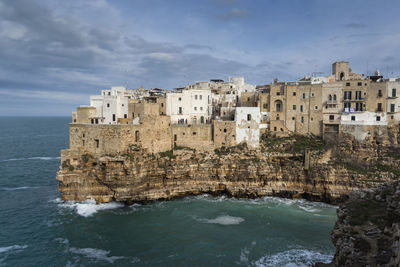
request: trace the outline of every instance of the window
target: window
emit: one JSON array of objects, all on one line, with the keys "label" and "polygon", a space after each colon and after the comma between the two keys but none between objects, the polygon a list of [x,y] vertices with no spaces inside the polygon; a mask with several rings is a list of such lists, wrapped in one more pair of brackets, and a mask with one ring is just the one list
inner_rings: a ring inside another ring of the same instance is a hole
[{"label": "window", "polygon": [[303,105],[300,105],[300,112],[303,112]]},{"label": "window", "polygon": [[266,109],[267,109],[267,104],[263,104],[263,108]]},{"label": "window", "polygon": [[392,91],[392,97],[396,97],[396,88],[393,88]]},{"label": "window", "polygon": [[116,121],[116,115],[114,113],[112,116],[112,120],[115,121]]},{"label": "window", "polygon": [[378,97],[382,97],[382,90],[378,90]]},{"label": "window", "polygon": [[354,121],[356,120],[356,117],[355,116],[351,116],[351,120]]},{"label": "window", "polygon": [[122,104],[122,107],[124,107],[124,104]]},{"label": "window", "polygon": [[362,82],[358,82],[357,84],[358,86],[362,86]]},{"label": "window", "polygon": [[99,139],[95,139],[96,147],[97,148],[99,148]]},{"label": "window", "polygon": [[111,92],[108,92],[109,97],[111,94]]},{"label": "window", "polygon": [[182,107],[179,107],[179,109],[178,113],[181,114],[182,114]]},{"label": "window", "polygon": [[198,133],[196,132],[192,132],[193,135],[196,135]]},{"label": "window", "polygon": [[351,91],[345,91],[344,94],[344,100],[351,100]]},{"label": "window", "polygon": [[110,107],[110,105],[111,104],[107,103],[107,107]]},{"label": "window", "polygon": [[135,142],[139,142],[140,140],[140,134],[138,130],[136,131],[135,132]]},{"label": "window", "polygon": [[247,120],[250,121],[251,119],[251,114],[247,114]]},{"label": "window", "polygon": [[362,99],[361,98],[361,91],[356,91],[355,99],[358,100]]},{"label": "window", "polygon": [[314,109],[317,110],[318,110],[318,106],[314,106]]},{"label": "window", "polygon": [[295,117],[292,117],[292,120],[295,120]]},{"label": "window", "polygon": [[301,119],[301,123],[304,123],[304,117],[302,115]]},{"label": "window", "polygon": [[395,112],[395,104],[391,104],[390,107],[390,112]]},{"label": "window", "polygon": [[304,99],[306,98],[306,94],[304,92],[302,95],[303,100]]},{"label": "window", "polygon": [[293,92],[293,96],[296,96],[296,92]]},{"label": "window", "polygon": [[198,96],[196,94],[195,96],[195,100],[197,100]]},{"label": "window", "polygon": [[200,110],[203,110],[203,107],[200,107]]},{"label": "window", "polygon": [[332,95],[329,95],[328,98],[328,100],[332,100]]},{"label": "window", "polygon": [[334,120],[334,115],[329,115],[329,120]]},{"label": "window", "polygon": [[296,110],[296,105],[293,105],[293,110]]},{"label": "window", "polygon": [[134,112],[132,112],[132,118],[136,117],[134,116]]},{"label": "window", "polygon": [[378,103],[377,106],[377,110],[378,112],[382,112],[382,103]]},{"label": "window", "polygon": [[98,122],[98,119],[95,119],[95,123],[98,124],[99,120]]},{"label": "window", "polygon": [[227,131],[226,127],[224,130],[224,133],[228,132]]},{"label": "window", "polygon": [[91,124],[94,124],[94,119],[91,119]]},{"label": "window", "polygon": [[178,99],[178,101],[181,101],[182,100],[180,96]]},{"label": "window", "polygon": [[336,101],[337,99],[336,95],[337,94],[333,95],[333,100]]},{"label": "window", "polygon": [[363,106],[361,102],[357,102],[356,105],[356,111],[363,111]]},{"label": "window", "polygon": [[279,119],[279,115],[278,116],[277,114],[276,119],[278,122],[280,118]]},{"label": "window", "polygon": [[275,94],[278,96],[280,96],[280,91],[279,91]]},{"label": "window", "polygon": [[313,93],[311,93],[311,97],[314,97],[316,95]]},{"label": "window", "polygon": [[274,127],[274,131],[277,131],[277,127]]},{"label": "window", "polygon": [[82,134],[83,138],[85,138],[85,133]]},{"label": "window", "polygon": [[197,109],[197,107],[194,107],[195,112]]},{"label": "window", "polygon": [[165,106],[164,105],[164,103],[161,103],[161,107]]},{"label": "window", "polygon": [[380,115],[379,117],[378,115],[376,118],[376,121],[380,121],[381,119]]},{"label": "window", "polygon": [[281,104],[280,103],[276,103],[276,112],[281,112]]},{"label": "window", "polygon": [[350,86],[350,82],[346,82],[346,86]]},{"label": "window", "polygon": [[200,100],[202,100],[202,95],[199,95]]},{"label": "window", "polygon": [[247,101],[248,102],[250,102],[250,98],[248,96]]},{"label": "window", "polygon": [[124,118],[127,118],[127,114],[124,114]]},{"label": "window", "polygon": [[351,108],[351,103],[344,103],[344,108]]}]

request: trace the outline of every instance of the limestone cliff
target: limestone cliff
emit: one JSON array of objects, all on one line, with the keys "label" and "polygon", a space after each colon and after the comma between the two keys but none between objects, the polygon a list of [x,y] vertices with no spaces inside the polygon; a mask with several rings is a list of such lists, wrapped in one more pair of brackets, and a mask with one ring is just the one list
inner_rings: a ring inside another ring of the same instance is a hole
[{"label": "limestone cliff", "polygon": [[350,199],[345,203],[341,205],[337,212],[338,218],[331,235],[333,243],[336,247],[336,253],[332,264],[321,264],[316,266],[400,266],[400,182],[393,182],[391,183],[386,183],[374,189],[354,192],[350,194]]}]

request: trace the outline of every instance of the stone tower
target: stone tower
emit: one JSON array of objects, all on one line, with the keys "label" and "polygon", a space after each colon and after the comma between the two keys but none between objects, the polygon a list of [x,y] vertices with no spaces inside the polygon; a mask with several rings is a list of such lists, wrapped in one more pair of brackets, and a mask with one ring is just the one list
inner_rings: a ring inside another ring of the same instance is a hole
[{"label": "stone tower", "polygon": [[334,62],[332,65],[332,74],[335,75],[335,79],[336,81],[343,80],[348,80],[349,78],[349,74],[350,70],[349,66],[349,62],[344,61],[340,61],[338,62]]}]

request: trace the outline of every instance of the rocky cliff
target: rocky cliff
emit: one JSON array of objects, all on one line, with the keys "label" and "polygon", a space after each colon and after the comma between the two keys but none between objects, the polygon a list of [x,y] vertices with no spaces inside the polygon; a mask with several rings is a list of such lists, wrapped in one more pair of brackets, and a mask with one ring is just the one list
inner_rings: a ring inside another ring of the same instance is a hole
[{"label": "rocky cliff", "polygon": [[386,183],[376,188],[363,191],[357,191],[350,194],[350,199],[345,203],[341,205],[337,212],[338,218],[331,235],[333,243],[336,247],[336,253],[332,264],[321,264],[316,266],[400,266],[400,182],[393,182],[391,183]]},{"label": "rocky cliff", "polygon": [[[182,148],[157,154],[145,154],[138,148],[121,155],[94,157],[84,151],[66,150],[62,152],[61,165],[57,176],[62,199],[81,201],[92,198],[99,202],[120,201],[128,203],[174,198],[189,195],[206,193],[215,194],[224,194],[236,197],[257,197],[269,195],[274,196],[306,198],[307,199],[332,203],[339,203],[346,199],[352,190],[371,187],[391,179],[397,174],[391,166],[377,165],[375,160],[382,156],[367,150],[361,144],[359,149],[352,143],[342,143],[343,152],[340,145],[335,149],[327,147],[319,141],[299,136],[275,139],[267,137],[261,149],[254,151],[242,146],[218,149],[213,152],[197,152],[190,149]],[[354,158],[348,149],[349,145],[353,147],[350,151],[363,150],[364,160],[359,164],[360,156]],[[310,152],[304,152],[306,147]],[[363,166],[366,161],[369,166]]]}]

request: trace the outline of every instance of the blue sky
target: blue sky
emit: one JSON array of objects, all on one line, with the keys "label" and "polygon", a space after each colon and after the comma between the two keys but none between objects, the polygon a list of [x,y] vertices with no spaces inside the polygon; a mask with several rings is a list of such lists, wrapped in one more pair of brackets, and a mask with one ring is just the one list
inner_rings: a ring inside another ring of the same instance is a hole
[{"label": "blue sky", "polygon": [[400,76],[400,1],[383,1],[266,0],[262,1],[226,0],[183,1],[141,0],[68,0],[0,0],[0,115],[69,115],[77,106],[88,104],[89,96],[113,85],[126,85],[130,88],[145,87],[176,88],[195,81],[241,75],[251,84],[268,84],[276,77],[282,80],[295,80],[314,72],[331,73],[331,63],[338,60],[349,60],[354,72],[369,74],[377,68],[385,75]]}]

